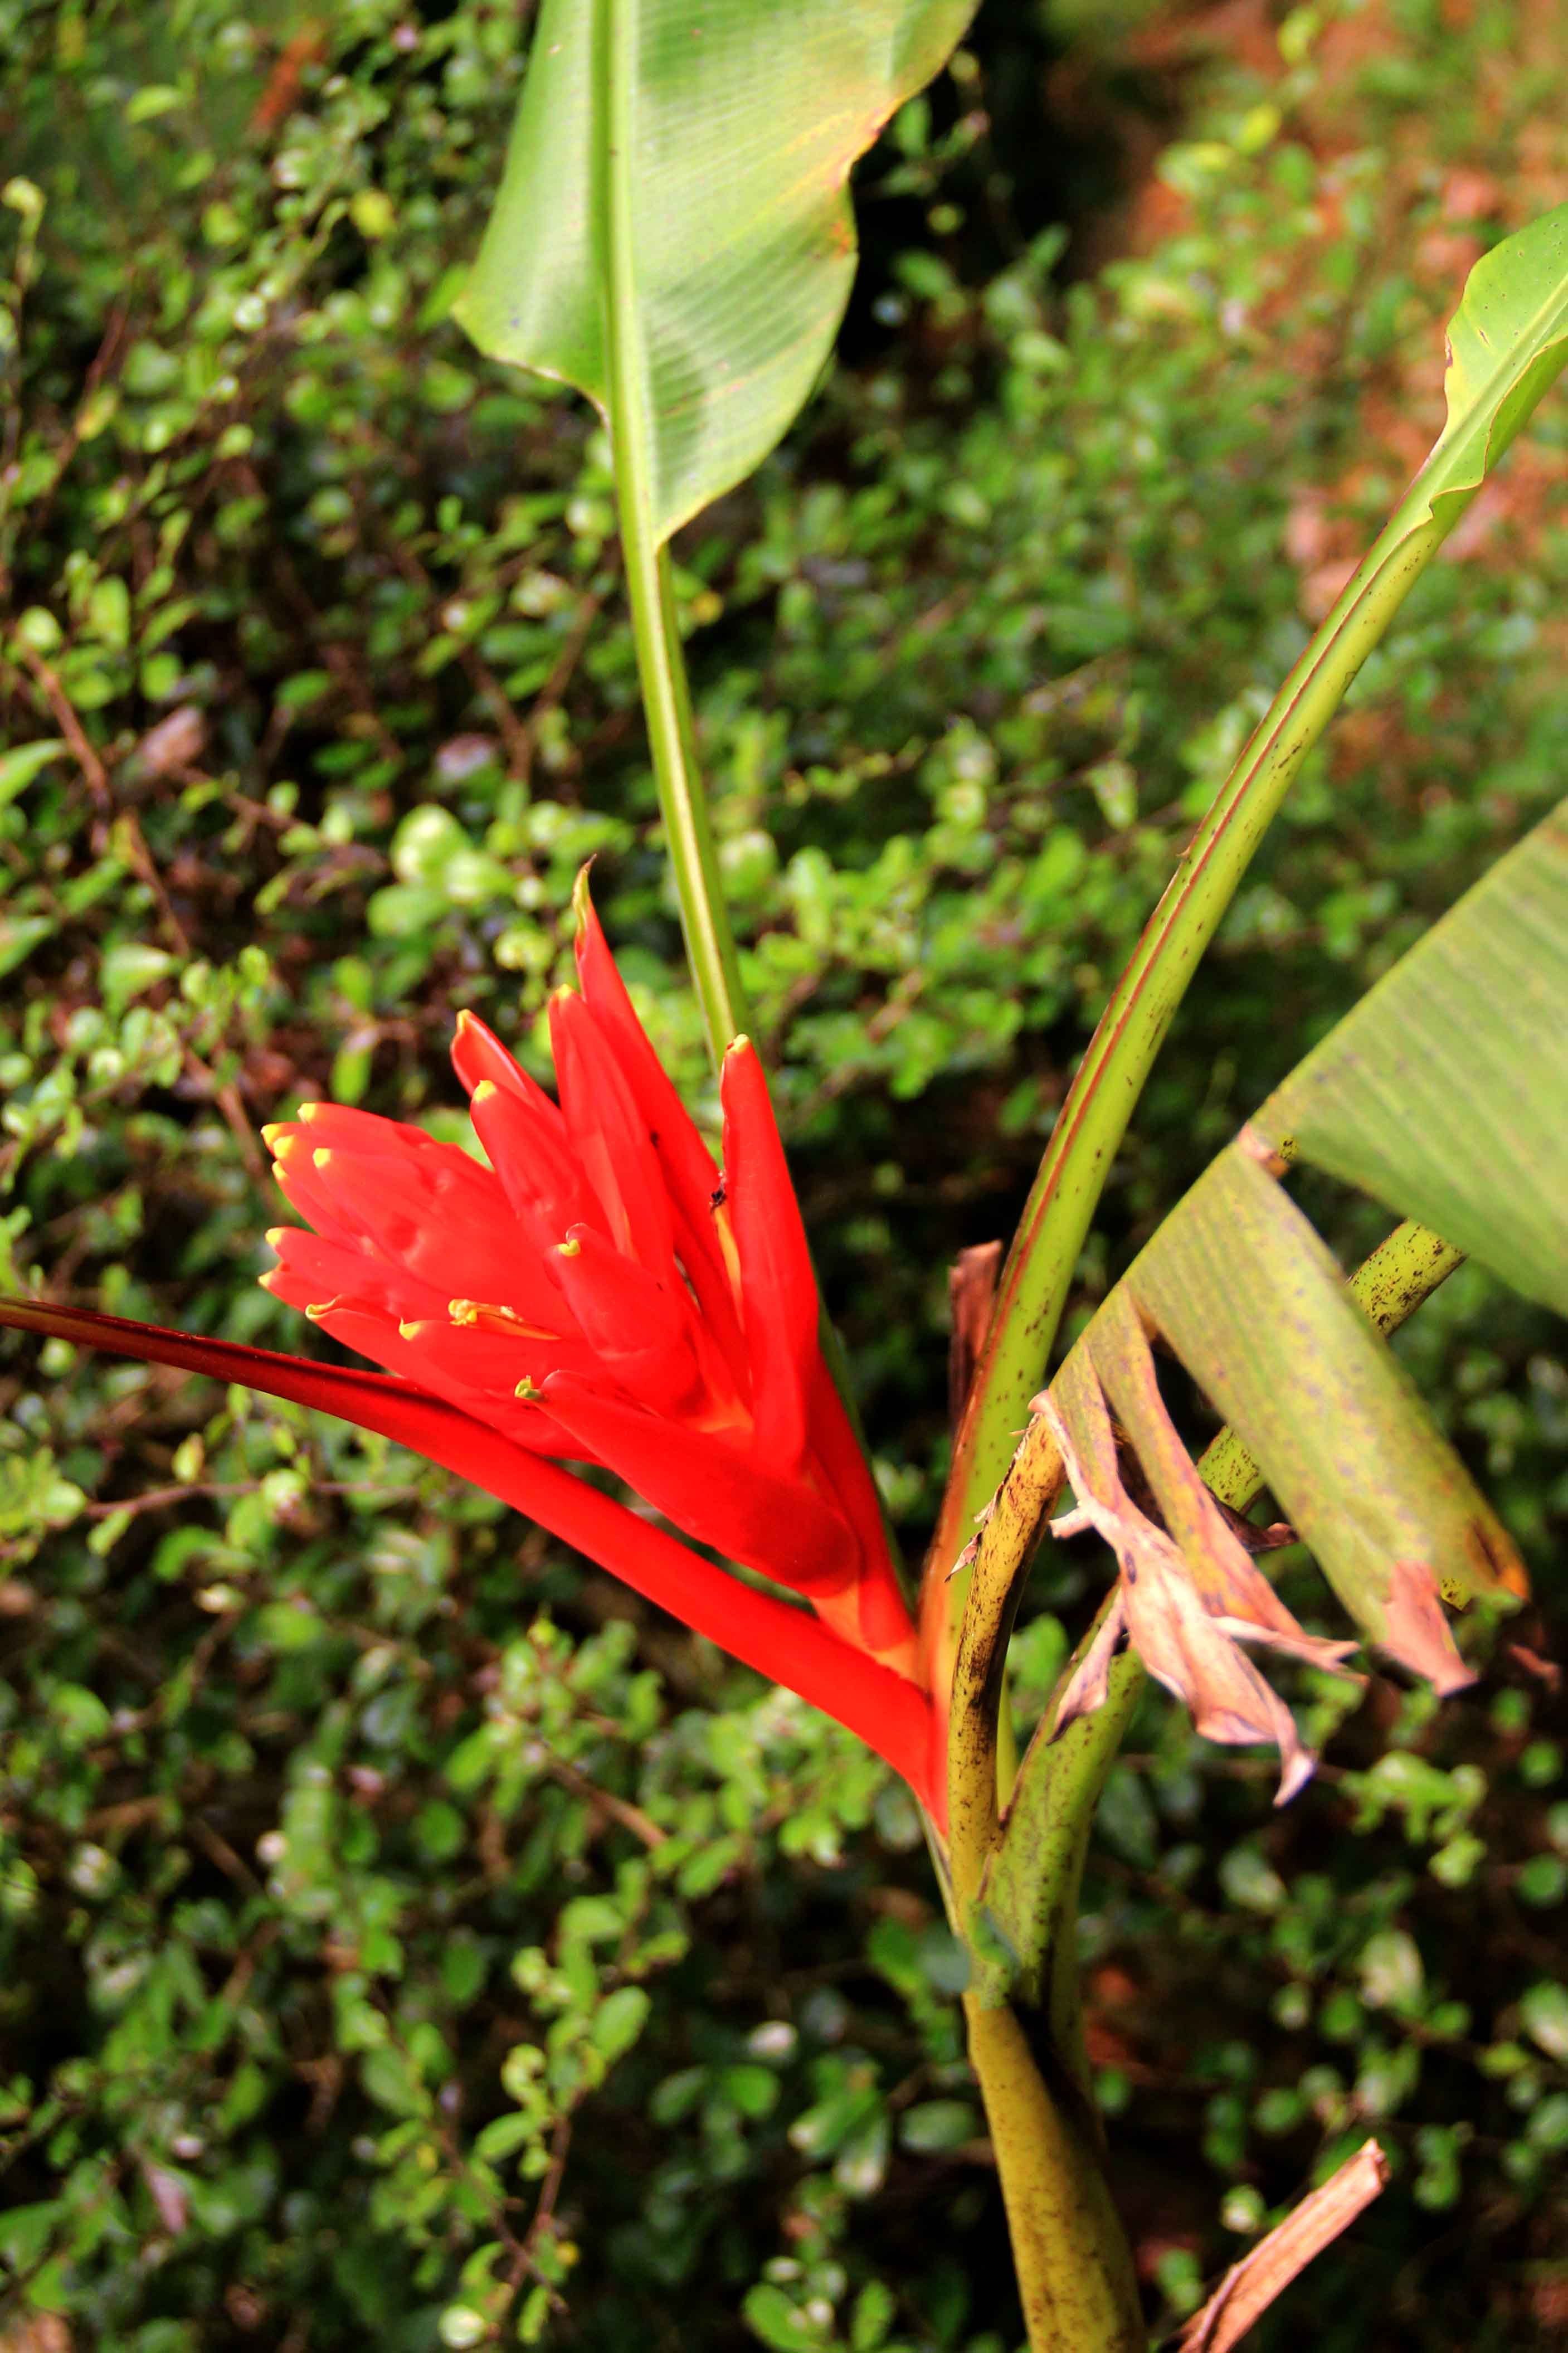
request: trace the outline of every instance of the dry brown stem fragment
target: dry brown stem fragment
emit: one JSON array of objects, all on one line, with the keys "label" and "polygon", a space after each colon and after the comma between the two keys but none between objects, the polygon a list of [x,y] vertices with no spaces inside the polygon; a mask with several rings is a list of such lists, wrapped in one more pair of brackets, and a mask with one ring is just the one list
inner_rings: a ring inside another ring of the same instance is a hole
[{"label": "dry brown stem fragment", "polygon": [[[1096,1372],[1086,1357],[1074,1356],[1058,1377],[1055,1392],[1037,1401],[1067,1466],[1079,1508],[1049,1525],[1058,1535],[1090,1525],[1114,1551],[1121,1573],[1117,1602],[1058,1707],[1055,1733],[1103,1702],[1110,1661],[1123,1631],[1150,1673],[1185,1703],[1201,1735],[1228,1744],[1266,1743],[1279,1747],[1283,1769],[1276,1803],[1287,1802],[1311,1775],[1314,1760],[1302,1745],[1290,1712],[1239,1648],[1236,1636],[1279,1642],[1279,1632],[1224,1610],[1226,1595],[1205,1596],[1178,1546],[1133,1505],[1121,1482],[1110,1416]],[[1311,1641],[1297,1630],[1301,1648]]]},{"label": "dry brown stem fragment", "polygon": [[1289,2283],[1380,2194],[1389,2177],[1388,2162],[1375,2139],[1369,2139],[1323,2184],[1307,2197],[1241,2261],[1226,2273],[1215,2293],[1186,2325],[1179,2342],[1179,2353],[1229,2353]]},{"label": "dry brown stem fragment", "polygon": [[951,1321],[949,1361],[949,1408],[951,1426],[956,1432],[984,1348],[994,1302],[1003,1244],[994,1241],[963,1249],[948,1274]]}]

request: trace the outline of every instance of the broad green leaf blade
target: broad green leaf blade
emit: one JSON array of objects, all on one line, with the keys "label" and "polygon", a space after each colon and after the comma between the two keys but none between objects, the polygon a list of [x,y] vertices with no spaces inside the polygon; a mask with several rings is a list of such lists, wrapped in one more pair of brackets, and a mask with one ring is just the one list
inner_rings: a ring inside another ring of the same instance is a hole
[{"label": "broad green leaf blade", "polygon": [[[1288,1718],[1237,1643],[1337,1664],[1342,1646],[1309,1634],[1278,1603],[1197,1474],[1162,1400],[1149,1341],[1156,1335],[1180,1358],[1260,1465],[1286,1514],[1363,1634],[1445,1694],[1472,1680],[1438,1604],[1486,1596],[1505,1604],[1528,1591],[1526,1573],[1510,1537],[1427,1415],[1407,1376],[1354,1299],[1331,1255],[1270,1174],[1255,1137],[1244,1133],[1191,1188],[1100,1308],[1037,1406],[1068,1462],[1079,1504],[1056,1533],[1093,1525],[1116,1550],[1121,1578],[1052,1713],[1055,1729],[1101,1708],[1118,1691],[1114,1649],[1123,1635],[1146,1666],[1185,1699],[1199,1728],[1227,1741],[1275,1737],[1282,1757],[1281,1802],[1311,1769]],[[1159,1511],[1152,1520],[1117,1463],[1107,1400],[1121,1424],[1121,1444]]]},{"label": "broad green leaf blade", "polygon": [[1271,1144],[1289,1137],[1298,1155],[1421,1222],[1479,1260],[1521,1293],[1568,1314],[1568,800],[1503,859],[1409,952],[1268,1100],[1252,1124]]},{"label": "broad green leaf blade", "polygon": [[[1363,1634],[1445,1694],[1472,1680],[1438,1603],[1488,1596],[1504,1604],[1527,1591],[1526,1574],[1509,1536],[1432,1422],[1404,1370],[1353,1300],[1332,1258],[1244,1137],[1225,1151],[1169,1217],[1098,1313],[1037,1406],[1068,1467],[1078,1506],[1053,1526],[1058,1536],[1092,1525],[1113,1547],[1121,1572],[1110,1603],[1053,1707],[1053,1733],[1100,1710],[1116,1693],[1115,1651],[1124,1639],[1148,1669],[1184,1699],[1198,1728],[1223,1741],[1274,1740],[1281,1754],[1281,1803],[1312,1769],[1289,1715],[1239,1644],[1340,1665],[1344,1645],[1309,1634],[1279,1604],[1191,1463],[1160,1394],[1150,1342],[1156,1335],[1177,1355],[1258,1460],[1292,1525]],[[1139,1486],[1154,1497],[1155,1519],[1137,1498]]]},{"label": "broad green leaf blade", "polygon": [[[1288,1518],[1314,1554],[1348,1610],[1372,1636],[1426,1672],[1424,1620],[1413,1623],[1407,1568],[1426,1569],[1448,1599],[1524,1590],[1523,1574],[1507,1534],[1432,1422],[1403,1367],[1349,1297],[1340,1268],[1304,1217],[1249,1152],[1237,1144],[1226,1150],[1167,1219],[1125,1278],[1130,1293],[1257,1457]],[[1095,1324],[1083,1344],[1099,1358]]]},{"label": "broad green leaf blade", "polygon": [[[753,470],[799,412],[829,352],[847,301],[857,255],[847,173],[890,114],[937,71],[969,21],[976,0],[544,0],[499,200],[457,315],[481,351],[574,385],[609,415],[616,336],[635,341],[647,430],[651,523],[658,542]],[[618,213],[631,248],[614,267]],[[612,310],[611,284],[626,290]]]},{"label": "broad green leaf blade", "polygon": [[[1414,1220],[1405,1220],[1365,1259],[1348,1282],[1350,1294],[1378,1332],[1391,1335],[1464,1262],[1464,1253]],[[1235,1429],[1226,1425],[1208,1445],[1196,1466],[1203,1481],[1223,1504],[1242,1515],[1252,1508],[1266,1483],[1262,1471]]]},{"label": "broad green leaf blade", "polygon": [[1531,222],[1484,256],[1470,273],[1459,309],[1449,324],[1446,379],[1447,422],[1416,483],[1428,512],[1479,487],[1528,419],[1539,401],[1568,361],[1568,204]]}]

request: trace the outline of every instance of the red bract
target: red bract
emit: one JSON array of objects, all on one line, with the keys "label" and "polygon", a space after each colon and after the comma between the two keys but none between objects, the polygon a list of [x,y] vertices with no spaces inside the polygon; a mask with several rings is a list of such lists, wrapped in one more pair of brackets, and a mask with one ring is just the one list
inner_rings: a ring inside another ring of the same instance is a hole
[{"label": "red bract", "polygon": [[[387,1367],[391,1379],[32,1303],[0,1303],[0,1318],[104,1347],[215,1373],[331,1410],[404,1441],[525,1512],[735,1655],[838,1717],[898,1767],[940,1815],[940,1773],[931,1771],[931,1713],[917,1672],[915,1635],[889,1557],[874,1485],[819,1346],[816,1283],[762,1069],[748,1040],[736,1039],[721,1071],[724,1168],[722,1178],[638,1023],[584,892],[579,895],[578,995],[563,989],[549,1008],[560,1103],[536,1085],[480,1021],[461,1014],[452,1056],[490,1166],[418,1128],[328,1103],[266,1131],[285,1197],[315,1230],[274,1229],[279,1265],[262,1282],[347,1346]],[[742,1581],[564,1471],[552,1457],[608,1468],[688,1535],[805,1597],[815,1616]]]}]

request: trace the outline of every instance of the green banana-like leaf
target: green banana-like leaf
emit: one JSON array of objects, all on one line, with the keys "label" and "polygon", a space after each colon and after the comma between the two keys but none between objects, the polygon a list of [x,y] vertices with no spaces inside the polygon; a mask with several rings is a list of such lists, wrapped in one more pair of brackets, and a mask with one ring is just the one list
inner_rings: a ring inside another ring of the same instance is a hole
[{"label": "green banana-like leaf", "polygon": [[1433,1229],[1527,1295],[1568,1314],[1568,801],[1564,801],[1409,952],[1268,1100],[1253,1123],[1256,1132]]},{"label": "green banana-like leaf", "polygon": [[[1522,1591],[1523,1578],[1508,1535],[1432,1421],[1403,1367],[1350,1298],[1341,1270],[1300,1211],[1242,1145],[1229,1147],[1197,1183],[1129,1274],[1130,1293],[1257,1457],[1289,1521],[1313,1552],[1347,1609],[1371,1638],[1428,1674],[1427,1612],[1413,1639],[1400,1629],[1401,1564],[1416,1564],[1446,1599],[1461,1602],[1479,1592]],[[1115,1394],[1116,1366],[1107,1362],[1101,1375]]]},{"label": "green banana-like leaf", "polygon": [[1530,224],[1484,256],[1470,273],[1459,309],[1448,325],[1446,384],[1447,424],[1415,484],[1428,513],[1437,514],[1440,503],[1474,491],[1505,451],[1562,369],[1568,339],[1568,205],[1561,206]]},{"label": "green banana-like leaf", "polygon": [[457,316],[482,352],[574,384],[609,415],[617,338],[640,380],[653,533],[659,541],[751,471],[782,436],[809,394],[842,319],[857,258],[847,173],[889,115],[939,69],[974,11],[970,0],[544,0],[499,199]]},{"label": "green banana-like leaf", "polygon": [[[1568,803],[1562,805],[1464,897],[1306,1060],[1178,1205],[1090,1324],[1039,1405],[1071,1474],[1079,1506],[1064,1526],[1092,1525],[1113,1545],[1122,1569],[1116,1605],[1058,1702],[1058,1731],[1101,1703],[1118,1643],[1125,1639],[1217,1738],[1279,1740],[1288,1792],[1310,1767],[1277,1701],[1236,1643],[1310,1656],[1322,1646],[1285,1614],[1187,1457],[1160,1398],[1151,1337],[1178,1356],[1246,1447],[1362,1632],[1445,1691],[1468,1679],[1437,1601],[1522,1596],[1526,1576],[1514,1548],[1315,1232],[1279,1184],[1289,1156],[1312,1161],[1422,1222],[1427,1256],[1469,1250],[1531,1296],[1568,1308]],[[1118,1461],[1112,1417],[1134,1471]]]}]

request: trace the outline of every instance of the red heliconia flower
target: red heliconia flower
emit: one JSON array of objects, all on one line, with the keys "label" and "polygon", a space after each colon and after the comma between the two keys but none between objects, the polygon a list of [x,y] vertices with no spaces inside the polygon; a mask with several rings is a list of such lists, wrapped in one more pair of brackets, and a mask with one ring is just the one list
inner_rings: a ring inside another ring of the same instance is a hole
[{"label": "red heliconia flower", "polygon": [[[320,1408],[403,1441],[519,1508],[734,1655],[837,1717],[898,1768],[940,1818],[945,1811],[931,1713],[869,1471],[820,1349],[816,1286],[763,1071],[750,1041],[736,1039],[721,1071],[724,1169],[721,1175],[641,1028],[583,888],[576,953],[581,992],[558,991],[549,1013],[560,1100],[552,1102],[473,1015],[460,1014],[452,1055],[489,1166],[415,1126],[320,1103],[265,1132],[284,1196],[311,1227],[273,1229],[279,1263],[262,1283],[388,1374],[365,1374],[33,1302],[0,1303],[0,1320],[243,1382]],[[805,1597],[812,1613],[752,1587],[560,1467],[562,1460],[605,1467],[687,1535]]]}]

